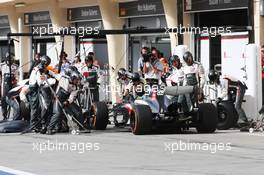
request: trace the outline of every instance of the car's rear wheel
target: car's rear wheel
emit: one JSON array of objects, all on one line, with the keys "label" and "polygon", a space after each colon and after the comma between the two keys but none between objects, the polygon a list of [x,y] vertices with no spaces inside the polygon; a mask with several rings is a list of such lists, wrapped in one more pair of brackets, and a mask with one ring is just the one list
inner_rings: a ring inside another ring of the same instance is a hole
[{"label": "car's rear wheel", "polygon": [[152,127],[152,112],[149,106],[145,105],[134,105],[133,107],[133,111],[131,112],[130,121],[131,129],[133,134],[138,135],[148,134],[151,133]]},{"label": "car's rear wheel", "polygon": [[109,116],[107,104],[103,102],[97,102],[92,105],[92,115],[93,113],[91,124],[93,129],[98,130],[105,130],[108,124]]},{"label": "car's rear wheel", "polygon": [[215,106],[213,104],[209,103],[202,103],[204,104],[200,104],[199,106],[197,126],[196,128],[199,133],[211,133],[215,132],[217,126],[218,116],[217,110]]},{"label": "car's rear wheel", "polygon": [[235,116],[234,111],[234,107],[232,103],[225,101],[220,103],[219,103],[217,107],[218,115],[218,120],[217,129],[222,130],[230,129],[234,124]]}]

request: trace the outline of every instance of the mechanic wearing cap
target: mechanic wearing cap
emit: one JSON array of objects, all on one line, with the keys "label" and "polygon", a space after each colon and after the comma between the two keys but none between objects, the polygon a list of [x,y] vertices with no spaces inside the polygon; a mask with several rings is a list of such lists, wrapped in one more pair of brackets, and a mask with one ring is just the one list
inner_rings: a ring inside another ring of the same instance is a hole
[{"label": "mechanic wearing cap", "polygon": [[50,73],[51,75],[59,81],[56,92],[57,97],[53,107],[53,114],[51,117],[49,125],[48,125],[46,134],[54,134],[57,132],[62,118],[60,117],[64,114],[62,110],[62,108],[64,108],[66,113],[73,116],[81,123],[85,122],[84,121],[80,112],[79,108],[74,102],[78,96],[79,88],[78,88],[80,83],[81,77],[80,73],[74,69],[70,69],[72,68],[70,67],[66,69],[65,70],[65,74],[55,74],[51,72]]},{"label": "mechanic wearing cap", "polygon": [[[193,56],[191,52],[188,51],[184,53],[183,58],[185,64],[183,67],[184,76],[184,80],[183,85],[186,86],[195,86],[196,88],[196,92],[194,92],[194,96],[196,100],[201,100],[202,96],[202,93],[205,82],[205,74],[203,66],[198,62],[194,61]],[[190,94],[185,94],[185,96],[189,112],[190,111],[192,111],[192,107],[193,108],[191,99]]]},{"label": "mechanic wearing cap", "polygon": [[[29,99],[31,110],[30,127],[33,132],[38,132],[45,133],[46,131],[46,126],[48,122],[48,116],[50,115],[52,107],[52,98],[51,93],[49,88],[48,90],[47,83],[48,78],[47,69],[48,65],[51,63],[51,59],[47,56],[42,56],[40,59],[40,63],[35,67],[33,69],[30,75],[29,80]],[[55,82],[53,79],[53,84],[55,84]]]},{"label": "mechanic wearing cap", "polygon": [[[10,58],[9,53],[7,53],[3,63],[0,64],[1,80],[1,103],[2,113],[4,120],[7,119],[7,107],[6,98],[9,90],[16,86],[16,82],[17,82],[16,78],[18,77],[18,71],[17,73],[18,65],[14,64],[14,60],[12,56]],[[11,67],[11,75],[10,72],[10,65]]]}]

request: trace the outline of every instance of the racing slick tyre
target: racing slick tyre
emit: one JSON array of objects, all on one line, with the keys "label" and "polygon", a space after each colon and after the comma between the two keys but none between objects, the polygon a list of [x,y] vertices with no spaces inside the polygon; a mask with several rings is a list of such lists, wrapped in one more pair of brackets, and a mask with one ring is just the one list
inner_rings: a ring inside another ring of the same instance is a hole
[{"label": "racing slick tyre", "polygon": [[97,103],[93,103],[92,108],[92,120],[91,124],[93,129],[98,130],[105,130],[108,124],[109,118],[108,108],[106,103],[102,102],[95,102]]},{"label": "racing slick tyre", "polygon": [[209,103],[203,103],[199,105],[198,118],[197,125],[196,130],[197,128],[198,133],[212,133],[216,130],[217,126],[218,115],[216,107],[213,104]]},{"label": "racing slick tyre", "polygon": [[230,129],[230,128],[234,126],[235,115],[234,112],[234,107],[232,103],[227,101],[223,101],[217,105],[218,119],[217,129],[222,130]]},{"label": "racing slick tyre", "polygon": [[134,105],[133,108],[133,110],[130,117],[130,123],[131,129],[133,134],[138,135],[148,134],[151,132],[152,128],[152,112],[149,106],[145,105]]}]

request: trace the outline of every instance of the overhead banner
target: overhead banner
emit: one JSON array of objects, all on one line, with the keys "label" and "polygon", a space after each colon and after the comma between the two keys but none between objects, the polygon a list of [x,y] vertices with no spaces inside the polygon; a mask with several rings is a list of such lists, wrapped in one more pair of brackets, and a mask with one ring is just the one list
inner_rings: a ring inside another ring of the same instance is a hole
[{"label": "overhead banner", "polygon": [[67,9],[67,20],[71,22],[84,21],[91,21],[100,20],[102,19],[100,11],[99,6],[89,6],[87,7],[71,8]]},{"label": "overhead banner", "polygon": [[224,10],[237,9],[248,8],[249,4],[249,0],[184,0],[184,12],[188,13],[201,12],[209,11]]},{"label": "overhead banner", "polygon": [[140,1],[135,1],[129,2],[119,3],[119,17],[126,18],[134,17],[153,16],[164,15],[164,10],[162,0],[138,0]]},{"label": "overhead banner", "polygon": [[10,27],[9,24],[8,16],[0,16],[0,28],[9,28]]},{"label": "overhead banner", "polygon": [[6,37],[8,33],[9,33],[11,32],[10,28],[0,28],[0,35],[1,37],[5,36]]},{"label": "overhead banner", "polygon": [[51,19],[48,11],[42,11],[42,12],[26,13],[24,15],[24,24],[27,25],[32,25],[47,24],[51,23]]}]

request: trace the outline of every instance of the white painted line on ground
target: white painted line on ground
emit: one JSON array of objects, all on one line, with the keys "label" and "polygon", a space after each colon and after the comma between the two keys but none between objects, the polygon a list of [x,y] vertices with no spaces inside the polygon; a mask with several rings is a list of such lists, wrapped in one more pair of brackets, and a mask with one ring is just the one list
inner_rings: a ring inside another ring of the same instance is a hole
[{"label": "white painted line on ground", "polygon": [[253,136],[264,137],[264,133],[257,133],[259,132],[252,133],[246,132],[242,132],[237,134],[244,135]]},{"label": "white painted line on ground", "polygon": [[0,175],[1,175],[1,171],[3,171],[3,172],[12,174],[17,175],[36,175],[34,174],[22,171],[17,170],[2,166],[0,166]]}]

